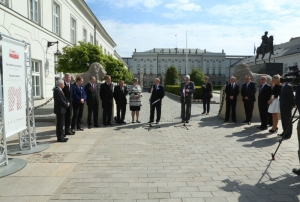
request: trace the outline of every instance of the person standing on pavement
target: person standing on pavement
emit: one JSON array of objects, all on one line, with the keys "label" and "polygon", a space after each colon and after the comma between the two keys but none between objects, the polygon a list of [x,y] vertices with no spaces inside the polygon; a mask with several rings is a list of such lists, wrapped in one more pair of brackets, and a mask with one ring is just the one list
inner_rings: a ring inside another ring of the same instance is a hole
[{"label": "person standing on pavement", "polygon": [[280,113],[280,107],[279,96],[281,91],[280,80],[280,75],[274,75],[272,79],[272,86],[273,84],[272,91],[272,96],[270,100],[269,101],[269,106],[268,111],[271,115],[271,119],[272,119],[270,123],[272,123],[271,126],[273,127],[268,131],[271,133],[276,133],[278,130],[278,113]]},{"label": "person standing on pavement", "polygon": [[188,75],[187,74],[184,78],[184,82],[181,83],[180,91],[181,99],[181,115],[182,123],[189,123],[190,118],[191,114],[191,107],[193,100],[193,94],[195,90],[195,87],[194,82],[190,81],[190,76]]},{"label": "person standing on pavement", "polygon": [[74,135],[75,133],[75,131],[72,132],[70,129],[71,124],[72,112],[72,102],[73,84],[71,84],[71,75],[68,73],[67,72],[64,76],[64,88],[62,89],[66,98],[70,104],[70,106],[66,108],[65,121],[65,135]]},{"label": "person standing on pavement", "polygon": [[259,113],[260,115],[261,125],[258,127],[257,128],[261,130],[267,130],[268,124],[268,115],[269,101],[271,97],[272,92],[271,90],[271,86],[268,85],[266,76],[261,76],[260,79],[260,83],[261,85],[259,89],[258,102]]},{"label": "person standing on pavement", "polygon": [[135,78],[133,80],[133,85],[129,87],[129,97],[130,107],[132,118],[132,123],[135,123],[134,119],[136,115],[136,123],[140,123],[139,119],[139,115],[140,109],[142,105],[142,100],[141,102],[142,94],[142,89],[140,85],[138,85],[138,80],[139,79]]},{"label": "person standing on pavement", "polygon": [[95,128],[100,127],[98,123],[98,114],[99,102],[97,86],[96,82],[96,78],[93,76],[91,77],[90,78],[90,82],[84,86],[86,87],[84,88],[87,95],[86,101],[88,108],[88,119],[87,117],[88,128],[90,129],[92,125],[92,123],[91,118],[93,113],[93,118],[94,126]]},{"label": "person standing on pavement", "polygon": [[86,93],[83,86],[82,87],[83,82],[83,78],[79,76],[76,79],[76,84],[73,85],[73,115],[72,119],[71,130],[74,131],[75,129],[75,124],[76,126],[78,131],[84,131],[84,130],[81,126],[82,116],[83,114],[84,104],[86,100]]},{"label": "person standing on pavement", "polygon": [[237,97],[239,93],[239,86],[235,83],[236,79],[236,78],[232,76],[230,79],[230,83],[226,85],[225,91],[226,97],[226,109],[225,118],[224,122],[228,122],[230,117],[230,110],[231,112],[232,121],[235,123],[237,122],[236,119],[236,109]]},{"label": "person standing on pavement", "polygon": [[66,110],[70,105],[69,101],[66,98],[62,89],[64,88],[64,81],[62,80],[58,80],[57,83],[56,87],[53,89],[54,107],[54,112],[56,115],[56,130],[57,142],[67,142],[68,138],[65,138],[64,129],[64,125]]},{"label": "person standing on pavement", "polygon": [[210,107],[210,103],[212,96],[212,85],[209,81],[209,77],[206,76],[204,79],[206,84],[202,85],[203,96],[202,94],[203,106],[203,110],[202,114],[204,114],[209,115]]},{"label": "person standing on pavement", "polygon": [[285,135],[284,139],[286,140],[291,138],[293,128],[291,124],[290,126],[290,121],[292,114],[292,110],[294,106],[295,108],[295,101],[292,87],[289,83],[285,82],[281,84],[283,85],[282,86],[280,96],[280,108],[281,120],[282,124],[283,132],[284,133],[280,134],[277,135],[283,137],[281,136]]},{"label": "person standing on pavement", "polygon": [[119,82],[119,85],[115,86],[113,94],[113,96],[115,100],[117,107],[117,115],[116,122],[119,124],[126,124],[125,119],[126,110],[127,100],[126,96],[128,95],[128,91],[127,88],[125,88],[123,79],[122,81],[121,79]]},{"label": "person standing on pavement", "polygon": [[[297,85],[296,94],[296,100],[295,98],[297,108],[299,113],[300,113],[300,84]],[[300,118],[298,121],[297,128],[298,144],[298,153],[299,163],[300,161]],[[300,175],[300,168],[296,169],[298,168],[295,168],[291,171],[294,173],[298,175]]]},{"label": "person standing on pavement", "polygon": [[100,99],[102,100],[103,116],[103,125],[105,126],[109,125],[113,125],[111,122],[113,98],[113,86],[111,83],[111,77],[108,75],[107,75],[104,77],[105,81],[100,87]]},{"label": "person standing on pavement", "polygon": [[246,123],[249,125],[251,125],[252,116],[254,105],[255,100],[256,102],[255,93],[256,95],[256,90],[255,83],[251,82],[251,77],[248,75],[246,75],[245,78],[245,82],[242,86],[241,90],[242,100],[244,103],[244,107],[246,116],[246,120],[242,123]]},{"label": "person standing on pavement", "polygon": [[154,122],[154,118],[155,110],[156,108],[156,124],[158,124],[160,122],[161,114],[162,98],[163,99],[165,95],[165,91],[163,86],[161,85],[160,84],[160,79],[155,77],[154,84],[151,88],[150,106],[150,122],[148,123],[152,123]]}]

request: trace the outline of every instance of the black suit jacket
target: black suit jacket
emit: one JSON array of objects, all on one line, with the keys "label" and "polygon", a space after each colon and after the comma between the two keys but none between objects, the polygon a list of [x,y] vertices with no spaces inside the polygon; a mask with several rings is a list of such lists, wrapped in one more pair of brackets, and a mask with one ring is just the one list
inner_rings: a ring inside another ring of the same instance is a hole
[{"label": "black suit jacket", "polygon": [[247,95],[248,99],[248,101],[257,101],[256,100],[255,96],[256,90],[255,83],[251,82],[250,82],[248,86],[248,89],[247,87],[247,83],[244,83],[242,86],[241,92],[242,98],[243,96],[243,101],[247,101],[247,100],[244,99]]},{"label": "black suit jacket", "polygon": [[263,88],[260,91],[258,97],[258,105],[263,105],[267,106],[268,104],[268,102],[272,94],[272,90],[271,86],[270,86],[267,84],[265,84]]},{"label": "black suit jacket", "polygon": [[[202,86],[202,91],[203,93],[202,97],[205,98],[210,97],[212,94],[212,84],[208,82],[209,83],[207,83]],[[206,86],[206,88],[203,87],[204,86]]]},{"label": "black suit jacket", "polygon": [[100,89],[100,98],[102,101],[102,107],[107,107],[107,106],[112,104],[113,96],[112,86],[111,82],[110,85],[107,85],[106,81],[105,83],[101,84]]},{"label": "black suit jacket", "polygon": [[57,114],[64,114],[66,113],[66,109],[68,106],[69,101],[66,98],[63,92],[59,87],[55,87],[54,90],[53,94],[54,100],[54,113]]},{"label": "black suit jacket", "polygon": [[88,106],[89,105],[96,105],[94,104],[98,105],[99,103],[98,93],[97,88],[97,84],[94,84],[94,91],[91,84],[89,83],[87,84],[86,84],[84,88],[87,96],[86,101]]},{"label": "black suit jacket", "polygon": [[[195,90],[195,87],[194,82],[190,81],[186,86],[185,82],[181,83],[180,92],[181,97],[181,101],[183,101],[185,98],[185,102],[193,102],[193,94]],[[190,91],[187,93],[186,94],[184,98],[183,89],[187,89]]]},{"label": "black suit jacket", "polygon": [[114,89],[113,96],[117,105],[127,104],[127,100],[126,96],[128,95],[128,91],[126,87],[124,85],[123,88],[123,93],[119,85],[117,86],[115,86]]},{"label": "black suit jacket", "polygon": [[237,97],[239,93],[239,86],[236,84],[234,84],[234,88],[232,90],[232,84],[230,83],[226,85],[225,92],[226,96],[226,100],[231,100],[230,97],[231,96],[235,97],[232,99],[236,101],[237,99]]},{"label": "black suit jacket", "polygon": [[157,100],[160,99],[160,102],[158,103],[162,103],[162,99],[163,99],[165,95],[165,91],[163,86],[159,84],[158,87],[157,91],[156,88],[156,86],[154,85],[152,86],[153,90],[151,94],[150,101],[151,104]]},{"label": "black suit jacket", "polygon": [[73,84],[70,83],[70,90],[68,87],[65,81],[64,83],[65,85],[63,89],[62,89],[67,100],[71,103],[72,103],[72,96],[73,88]]},{"label": "black suit jacket", "polygon": [[287,83],[288,84],[284,84],[286,85],[282,87],[280,97],[280,110],[292,110],[295,105],[295,101],[293,91],[293,89],[291,85]]}]

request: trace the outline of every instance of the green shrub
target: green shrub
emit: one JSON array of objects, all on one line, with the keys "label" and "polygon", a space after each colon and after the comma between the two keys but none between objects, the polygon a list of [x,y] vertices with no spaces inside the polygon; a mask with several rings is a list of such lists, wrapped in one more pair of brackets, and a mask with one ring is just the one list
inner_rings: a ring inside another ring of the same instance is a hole
[{"label": "green shrub", "polygon": [[[172,85],[168,85],[165,87],[165,91],[170,93],[173,94],[180,96],[180,86]],[[194,99],[202,99],[202,87],[200,86],[195,86]]]}]

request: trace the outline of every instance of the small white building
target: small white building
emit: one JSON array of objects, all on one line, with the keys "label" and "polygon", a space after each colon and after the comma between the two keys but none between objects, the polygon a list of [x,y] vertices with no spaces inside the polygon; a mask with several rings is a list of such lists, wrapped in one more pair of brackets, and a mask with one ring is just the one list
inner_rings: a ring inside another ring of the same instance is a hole
[{"label": "small white building", "polygon": [[153,81],[155,77],[163,78],[163,75],[169,66],[175,66],[177,70],[180,75],[182,80],[185,74],[190,74],[193,68],[197,68],[206,75],[210,77],[210,81],[211,81],[213,85],[224,85],[228,81],[230,76],[229,67],[249,56],[229,56],[225,54],[224,50],[219,53],[215,53],[204,50],[199,49],[161,48],[156,48],[143,52],[137,52],[136,49],[131,58],[122,58],[127,64],[131,72],[135,77],[140,78],[140,74],[142,74],[144,87],[149,87]]},{"label": "small white building", "polygon": [[[84,0],[0,0],[0,33],[31,43],[32,59],[32,68],[34,80],[34,89],[35,105],[41,104],[53,96],[52,88],[55,86],[55,77],[57,74],[55,71],[56,58],[55,54],[57,50],[62,51],[62,47],[67,46],[72,46],[80,41],[89,42],[99,46],[105,55],[111,55],[116,58],[118,56],[114,49],[117,45],[109,35],[85,2]],[[48,44],[48,42],[58,42],[58,46],[55,44]]]}]

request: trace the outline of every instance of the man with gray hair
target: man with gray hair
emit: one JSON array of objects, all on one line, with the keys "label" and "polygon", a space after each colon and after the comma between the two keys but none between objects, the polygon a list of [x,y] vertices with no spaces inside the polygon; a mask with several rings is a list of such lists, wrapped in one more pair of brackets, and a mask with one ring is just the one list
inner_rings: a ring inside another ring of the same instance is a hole
[{"label": "man with gray hair", "polygon": [[73,85],[71,83],[71,75],[68,73],[67,72],[64,76],[64,88],[62,89],[66,98],[70,104],[70,106],[66,109],[65,120],[65,135],[74,135],[75,133],[75,131],[71,131],[70,129],[72,113],[72,103]]},{"label": "man with gray hair", "polygon": [[154,84],[151,89],[150,106],[150,123],[152,123],[154,122],[154,118],[155,110],[156,109],[156,123],[157,125],[160,121],[161,115],[161,111],[162,99],[163,99],[165,95],[165,91],[163,86],[161,85],[160,84],[160,80],[159,78],[155,78],[154,80]]},{"label": "man with gray hair", "polygon": [[190,76],[188,75],[187,74],[184,78],[184,82],[181,83],[180,91],[181,99],[181,115],[182,123],[189,123],[190,118],[191,114],[191,105],[193,101],[193,94],[195,90],[194,82],[190,81]]},{"label": "man with gray hair", "polygon": [[64,127],[65,116],[66,110],[70,105],[69,101],[66,98],[63,91],[62,90],[64,87],[64,81],[60,79],[56,82],[56,86],[53,91],[54,103],[54,112],[56,115],[56,130],[57,142],[67,142],[68,138],[65,138]]}]

